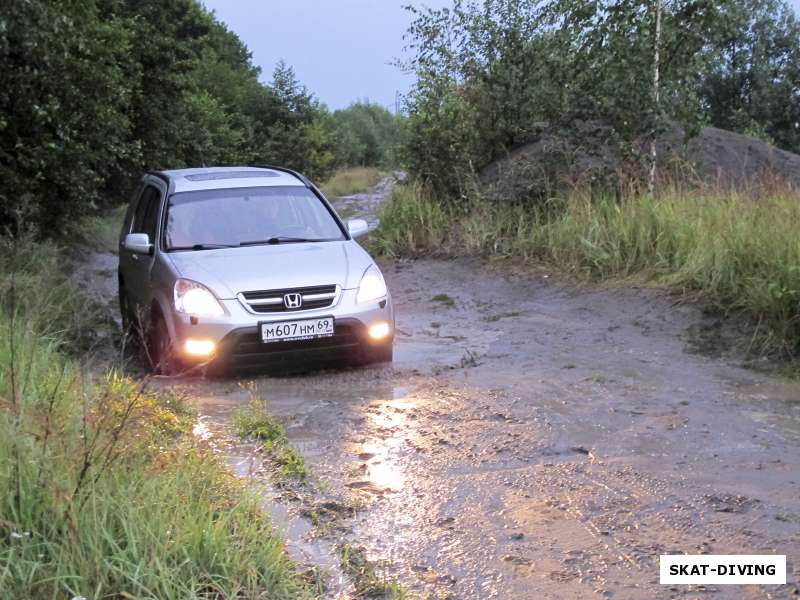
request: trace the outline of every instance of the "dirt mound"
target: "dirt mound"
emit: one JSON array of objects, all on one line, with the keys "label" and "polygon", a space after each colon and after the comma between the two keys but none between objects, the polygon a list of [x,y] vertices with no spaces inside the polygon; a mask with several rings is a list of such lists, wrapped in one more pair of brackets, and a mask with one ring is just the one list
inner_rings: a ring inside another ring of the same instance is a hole
[{"label": "dirt mound", "polygon": [[[559,186],[597,183],[611,179],[643,177],[646,171],[648,144],[640,143],[633,154],[623,154],[618,146],[610,142],[611,134],[598,127],[582,140],[568,139],[542,129],[535,140],[512,149],[483,168],[478,176],[481,186],[495,195],[515,197],[548,192]],[[761,140],[729,131],[710,127],[701,129],[698,135],[688,140],[682,128],[674,127],[659,138],[659,177],[666,179],[678,177],[682,182],[688,181],[700,186],[741,189],[763,181],[782,181],[800,187],[800,155],[781,150]]]},{"label": "dirt mound", "polygon": [[772,177],[785,180],[795,185],[800,185],[800,155],[781,150],[761,140],[718,128],[709,127],[702,129],[697,137],[690,140],[687,145],[689,158],[693,159],[705,181],[726,186],[729,182],[735,186],[746,185],[763,177]]}]

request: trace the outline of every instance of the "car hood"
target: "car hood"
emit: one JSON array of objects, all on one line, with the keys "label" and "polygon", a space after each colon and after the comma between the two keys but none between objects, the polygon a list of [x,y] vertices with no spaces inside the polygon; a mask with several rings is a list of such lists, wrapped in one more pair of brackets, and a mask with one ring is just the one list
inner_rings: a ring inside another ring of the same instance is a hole
[{"label": "car hood", "polygon": [[371,258],[355,241],[317,243],[295,243],[197,251],[173,252],[168,254],[180,276],[207,285],[219,299],[233,299],[239,292],[336,284],[346,289],[357,287],[363,273],[372,262]]}]

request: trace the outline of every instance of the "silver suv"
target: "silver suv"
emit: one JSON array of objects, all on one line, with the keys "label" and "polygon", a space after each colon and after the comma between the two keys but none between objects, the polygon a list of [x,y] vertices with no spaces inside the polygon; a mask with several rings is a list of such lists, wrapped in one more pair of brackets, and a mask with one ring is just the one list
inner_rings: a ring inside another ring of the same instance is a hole
[{"label": "silver suv", "polygon": [[169,373],[202,365],[234,369],[275,365],[289,359],[344,359],[360,363],[392,361],[394,318],[391,298],[379,268],[355,239],[367,233],[367,222],[356,219],[343,223],[320,191],[300,173],[277,167],[214,167],[151,172],[144,176],[133,196],[122,227],[119,246],[119,296],[124,328],[139,333],[149,361],[156,372]]}]

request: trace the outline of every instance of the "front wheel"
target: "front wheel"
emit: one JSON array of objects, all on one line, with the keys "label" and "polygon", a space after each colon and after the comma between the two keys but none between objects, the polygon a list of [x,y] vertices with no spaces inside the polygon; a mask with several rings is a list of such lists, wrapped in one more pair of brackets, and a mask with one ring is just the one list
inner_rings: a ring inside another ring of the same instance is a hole
[{"label": "front wheel", "polygon": [[163,317],[157,313],[153,317],[148,333],[146,347],[146,354],[145,358],[154,374],[171,375],[175,373],[177,368],[173,345],[170,339],[166,324]]},{"label": "front wheel", "polygon": [[134,335],[136,332],[136,322],[124,289],[121,285],[119,288],[119,304],[121,319],[122,332],[123,336],[128,337]]}]

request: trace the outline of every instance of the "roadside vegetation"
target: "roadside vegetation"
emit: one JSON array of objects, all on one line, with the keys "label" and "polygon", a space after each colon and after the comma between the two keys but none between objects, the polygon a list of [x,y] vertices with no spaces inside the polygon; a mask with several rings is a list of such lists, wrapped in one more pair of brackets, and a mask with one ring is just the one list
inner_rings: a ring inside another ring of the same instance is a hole
[{"label": "roadside vegetation", "polygon": [[263,402],[253,399],[248,407],[242,409],[235,414],[233,421],[235,432],[243,439],[249,439],[260,443],[275,466],[278,474],[283,476],[304,479],[308,476],[308,470],[301,454],[290,446],[284,427],[275,417],[267,412]]},{"label": "roadside vegetation", "polygon": [[800,152],[800,20],[785,0],[650,0],[638,2],[567,0],[534,3],[527,0],[456,0],[442,9],[411,8],[413,20],[405,37],[408,51],[403,66],[417,76],[406,102],[407,120],[399,153],[410,175],[434,190],[438,201],[456,201],[469,192],[474,176],[489,164],[532,142],[542,142],[535,176],[498,200],[544,202],[556,191],[564,191],[578,178],[594,188],[617,188],[620,178],[636,175],[646,183],[658,151],[666,155],[664,145],[654,150],[651,144],[666,134],[674,151],[707,124],[763,139],[786,151]]},{"label": "roadside vegetation", "polygon": [[379,182],[383,174],[379,169],[372,167],[353,167],[338,171],[335,175],[323,184],[320,188],[327,197],[340,197],[354,194],[362,192],[375,185]]},{"label": "roadside vegetation", "polygon": [[62,244],[69,245],[78,244],[82,246],[103,252],[117,253],[121,226],[128,206],[121,203],[119,206],[105,210],[99,213],[85,216],[70,224],[57,237]]},{"label": "roadside vegetation", "polygon": [[[399,153],[410,176],[410,185],[396,187],[382,214],[372,244],[390,255],[475,255],[524,261],[588,279],[636,280],[688,292],[717,308],[748,316],[753,325],[751,351],[796,356],[800,351],[800,247],[796,233],[800,219],[800,157],[787,153],[800,151],[800,19],[784,0],[753,0],[714,2],[671,0],[626,3],[571,0],[538,3],[519,0],[456,0],[445,9],[413,8],[405,67],[417,75],[405,106],[408,116]],[[701,137],[705,126],[714,126],[751,137],[725,133]],[[695,138],[707,140],[697,155],[690,145]],[[720,154],[741,158],[713,163]]]},{"label": "roadside vegetation", "polygon": [[0,436],[0,589],[6,598],[102,597],[170,598],[247,597],[292,598],[310,596],[308,585],[294,570],[268,520],[259,511],[258,504],[203,443],[191,436],[195,417],[179,394],[158,390],[149,380],[133,381],[113,371],[99,377],[88,373],[77,359],[70,358],[92,318],[91,305],[67,277],[58,247],[24,238],[0,238]]},{"label": "roadside vegetation", "polygon": [[331,113],[297,78],[291,66],[279,61],[266,81],[243,42],[197,0],[83,0],[75,3],[56,0],[8,0],[0,14],[0,177],[4,183],[0,205],[0,232],[22,218],[29,224],[38,224],[41,237],[57,236],[70,222],[124,202],[144,170],[220,164],[276,164],[300,170],[315,181],[325,181],[340,167],[386,165],[394,155],[401,118],[375,103],[359,102]]},{"label": "roadside vegetation", "polygon": [[467,254],[520,260],[533,265],[545,265],[581,278],[630,280],[668,286],[691,293],[724,311],[743,311],[755,323],[754,350],[778,351],[791,356],[800,352],[800,246],[797,235],[800,224],[800,192],[789,189],[755,198],[742,194],[717,192],[699,193],[666,192],[656,196],[634,195],[620,199],[575,192],[538,209],[476,198],[460,206],[440,202],[417,186],[396,187],[390,201],[384,206],[373,243],[378,249],[393,256],[417,256],[427,254],[462,256]]}]

